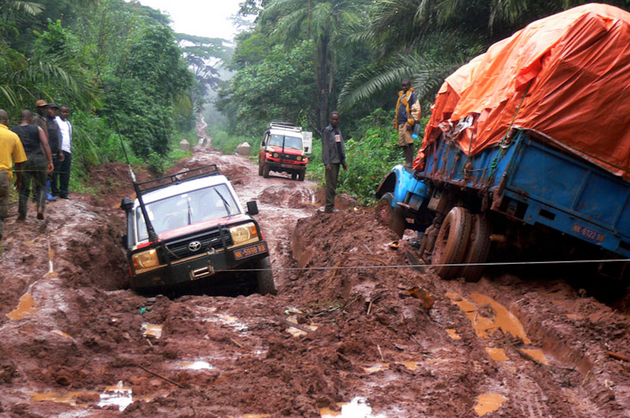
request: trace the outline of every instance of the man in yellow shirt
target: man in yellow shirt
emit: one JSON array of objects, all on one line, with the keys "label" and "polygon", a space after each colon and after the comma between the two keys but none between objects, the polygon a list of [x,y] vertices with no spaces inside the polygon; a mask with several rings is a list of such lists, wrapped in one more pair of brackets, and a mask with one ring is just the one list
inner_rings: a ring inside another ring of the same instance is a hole
[{"label": "man in yellow shirt", "polygon": [[12,175],[12,167],[15,162],[16,168],[16,189],[20,191],[21,185],[21,166],[27,159],[21,142],[18,135],[8,129],[9,120],[8,113],[4,110],[0,108],[0,241],[4,231],[4,221],[8,213],[9,201],[9,197]]}]

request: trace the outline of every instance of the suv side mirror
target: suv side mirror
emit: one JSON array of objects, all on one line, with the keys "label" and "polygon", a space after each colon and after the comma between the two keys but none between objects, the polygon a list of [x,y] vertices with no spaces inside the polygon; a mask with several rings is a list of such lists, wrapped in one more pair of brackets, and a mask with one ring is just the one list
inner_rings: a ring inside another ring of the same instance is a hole
[{"label": "suv side mirror", "polygon": [[133,203],[129,197],[126,197],[122,199],[120,206],[120,208],[126,212],[132,209],[133,205]]},{"label": "suv side mirror", "polygon": [[259,212],[256,201],[250,201],[248,202],[247,203],[247,213],[250,215],[257,215]]}]

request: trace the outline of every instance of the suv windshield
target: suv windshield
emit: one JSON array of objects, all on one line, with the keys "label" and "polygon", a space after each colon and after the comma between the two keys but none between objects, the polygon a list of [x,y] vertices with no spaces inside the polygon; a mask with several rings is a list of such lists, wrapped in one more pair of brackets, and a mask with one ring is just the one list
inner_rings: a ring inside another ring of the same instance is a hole
[{"label": "suv windshield", "polygon": [[271,134],[269,141],[270,146],[283,147],[283,137],[284,139],[284,148],[289,148],[298,150],[302,150],[303,146],[301,137],[290,136],[286,136],[275,134]]},{"label": "suv windshield", "polygon": [[[231,216],[239,213],[239,209],[234,198],[225,184],[221,184],[216,186],[200,189],[147,204],[147,214],[157,234],[203,221]],[[138,241],[146,240],[148,236],[141,210],[136,208],[136,222],[138,234]]]}]

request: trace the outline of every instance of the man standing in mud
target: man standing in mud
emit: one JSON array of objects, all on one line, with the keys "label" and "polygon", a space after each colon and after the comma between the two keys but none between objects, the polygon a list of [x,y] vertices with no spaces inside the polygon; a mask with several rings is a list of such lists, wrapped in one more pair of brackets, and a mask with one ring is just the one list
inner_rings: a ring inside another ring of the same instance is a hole
[{"label": "man standing in mud", "polygon": [[21,171],[23,162],[27,160],[23,147],[18,135],[8,129],[9,118],[8,113],[4,110],[0,108],[0,241],[4,232],[4,221],[7,217],[9,204],[9,195],[11,184],[13,163],[15,164],[16,174],[16,188],[20,191],[22,175]]},{"label": "man standing in mud", "polygon": [[72,153],[72,125],[68,119],[70,111],[68,105],[62,105],[59,109],[60,115],[55,118],[59,129],[61,143],[60,150],[64,157],[59,168],[53,176],[53,183],[55,188],[58,181],[59,183],[59,196],[63,199],[69,199],[69,184],[71,169]]},{"label": "man standing in mud", "polygon": [[61,139],[59,127],[56,121],[58,106],[51,102],[47,107],[46,123],[48,131],[48,139],[53,158],[53,162],[55,169],[53,173],[49,175],[50,185],[47,197],[48,200],[53,200],[60,195],[58,180],[59,180],[59,170],[65,157],[61,150]]},{"label": "man standing in mud", "polygon": [[324,130],[322,136],[322,161],[325,166],[325,180],[326,184],[325,191],[325,204],[324,213],[331,213],[339,211],[334,208],[337,183],[340,165],[343,166],[344,170],[348,170],[345,153],[345,147],[342,135],[338,126],[340,118],[339,112],[333,111],[330,116],[330,123]]},{"label": "man standing in mud", "polygon": [[34,196],[36,196],[37,214],[37,219],[43,219],[46,200],[46,183],[47,173],[53,172],[52,154],[45,134],[41,127],[36,125],[32,124],[32,112],[28,110],[23,110],[21,116],[21,125],[10,128],[19,136],[28,160],[24,164],[24,174],[22,178],[22,186],[19,194],[18,215],[18,221],[25,221],[27,213],[27,205],[30,192],[32,187]]},{"label": "man standing in mud", "polygon": [[404,79],[401,84],[402,90],[398,92],[398,99],[396,107],[396,115],[394,121],[393,126],[398,132],[398,144],[403,150],[405,158],[405,166],[411,168],[414,158],[414,152],[412,132],[415,124],[419,122],[421,110],[418,98],[413,89],[409,79]]}]

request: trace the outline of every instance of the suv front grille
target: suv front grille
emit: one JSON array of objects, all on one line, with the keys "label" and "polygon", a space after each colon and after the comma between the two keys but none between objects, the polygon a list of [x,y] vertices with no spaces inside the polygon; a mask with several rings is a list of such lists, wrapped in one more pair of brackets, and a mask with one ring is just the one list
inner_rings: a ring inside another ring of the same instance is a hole
[{"label": "suv front grille", "polygon": [[[168,243],[165,246],[167,250],[166,255],[169,261],[171,262],[203,254],[211,248],[215,250],[224,249],[219,230],[214,230]],[[224,233],[227,235],[226,246],[232,246],[232,240],[227,229]],[[201,244],[199,250],[192,250],[196,247],[193,244],[192,249],[190,244],[197,242]]]},{"label": "suv front grille", "polygon": [[297,161],[298,155],[288,154],[280,154],[281,158],[285,160]]}]

